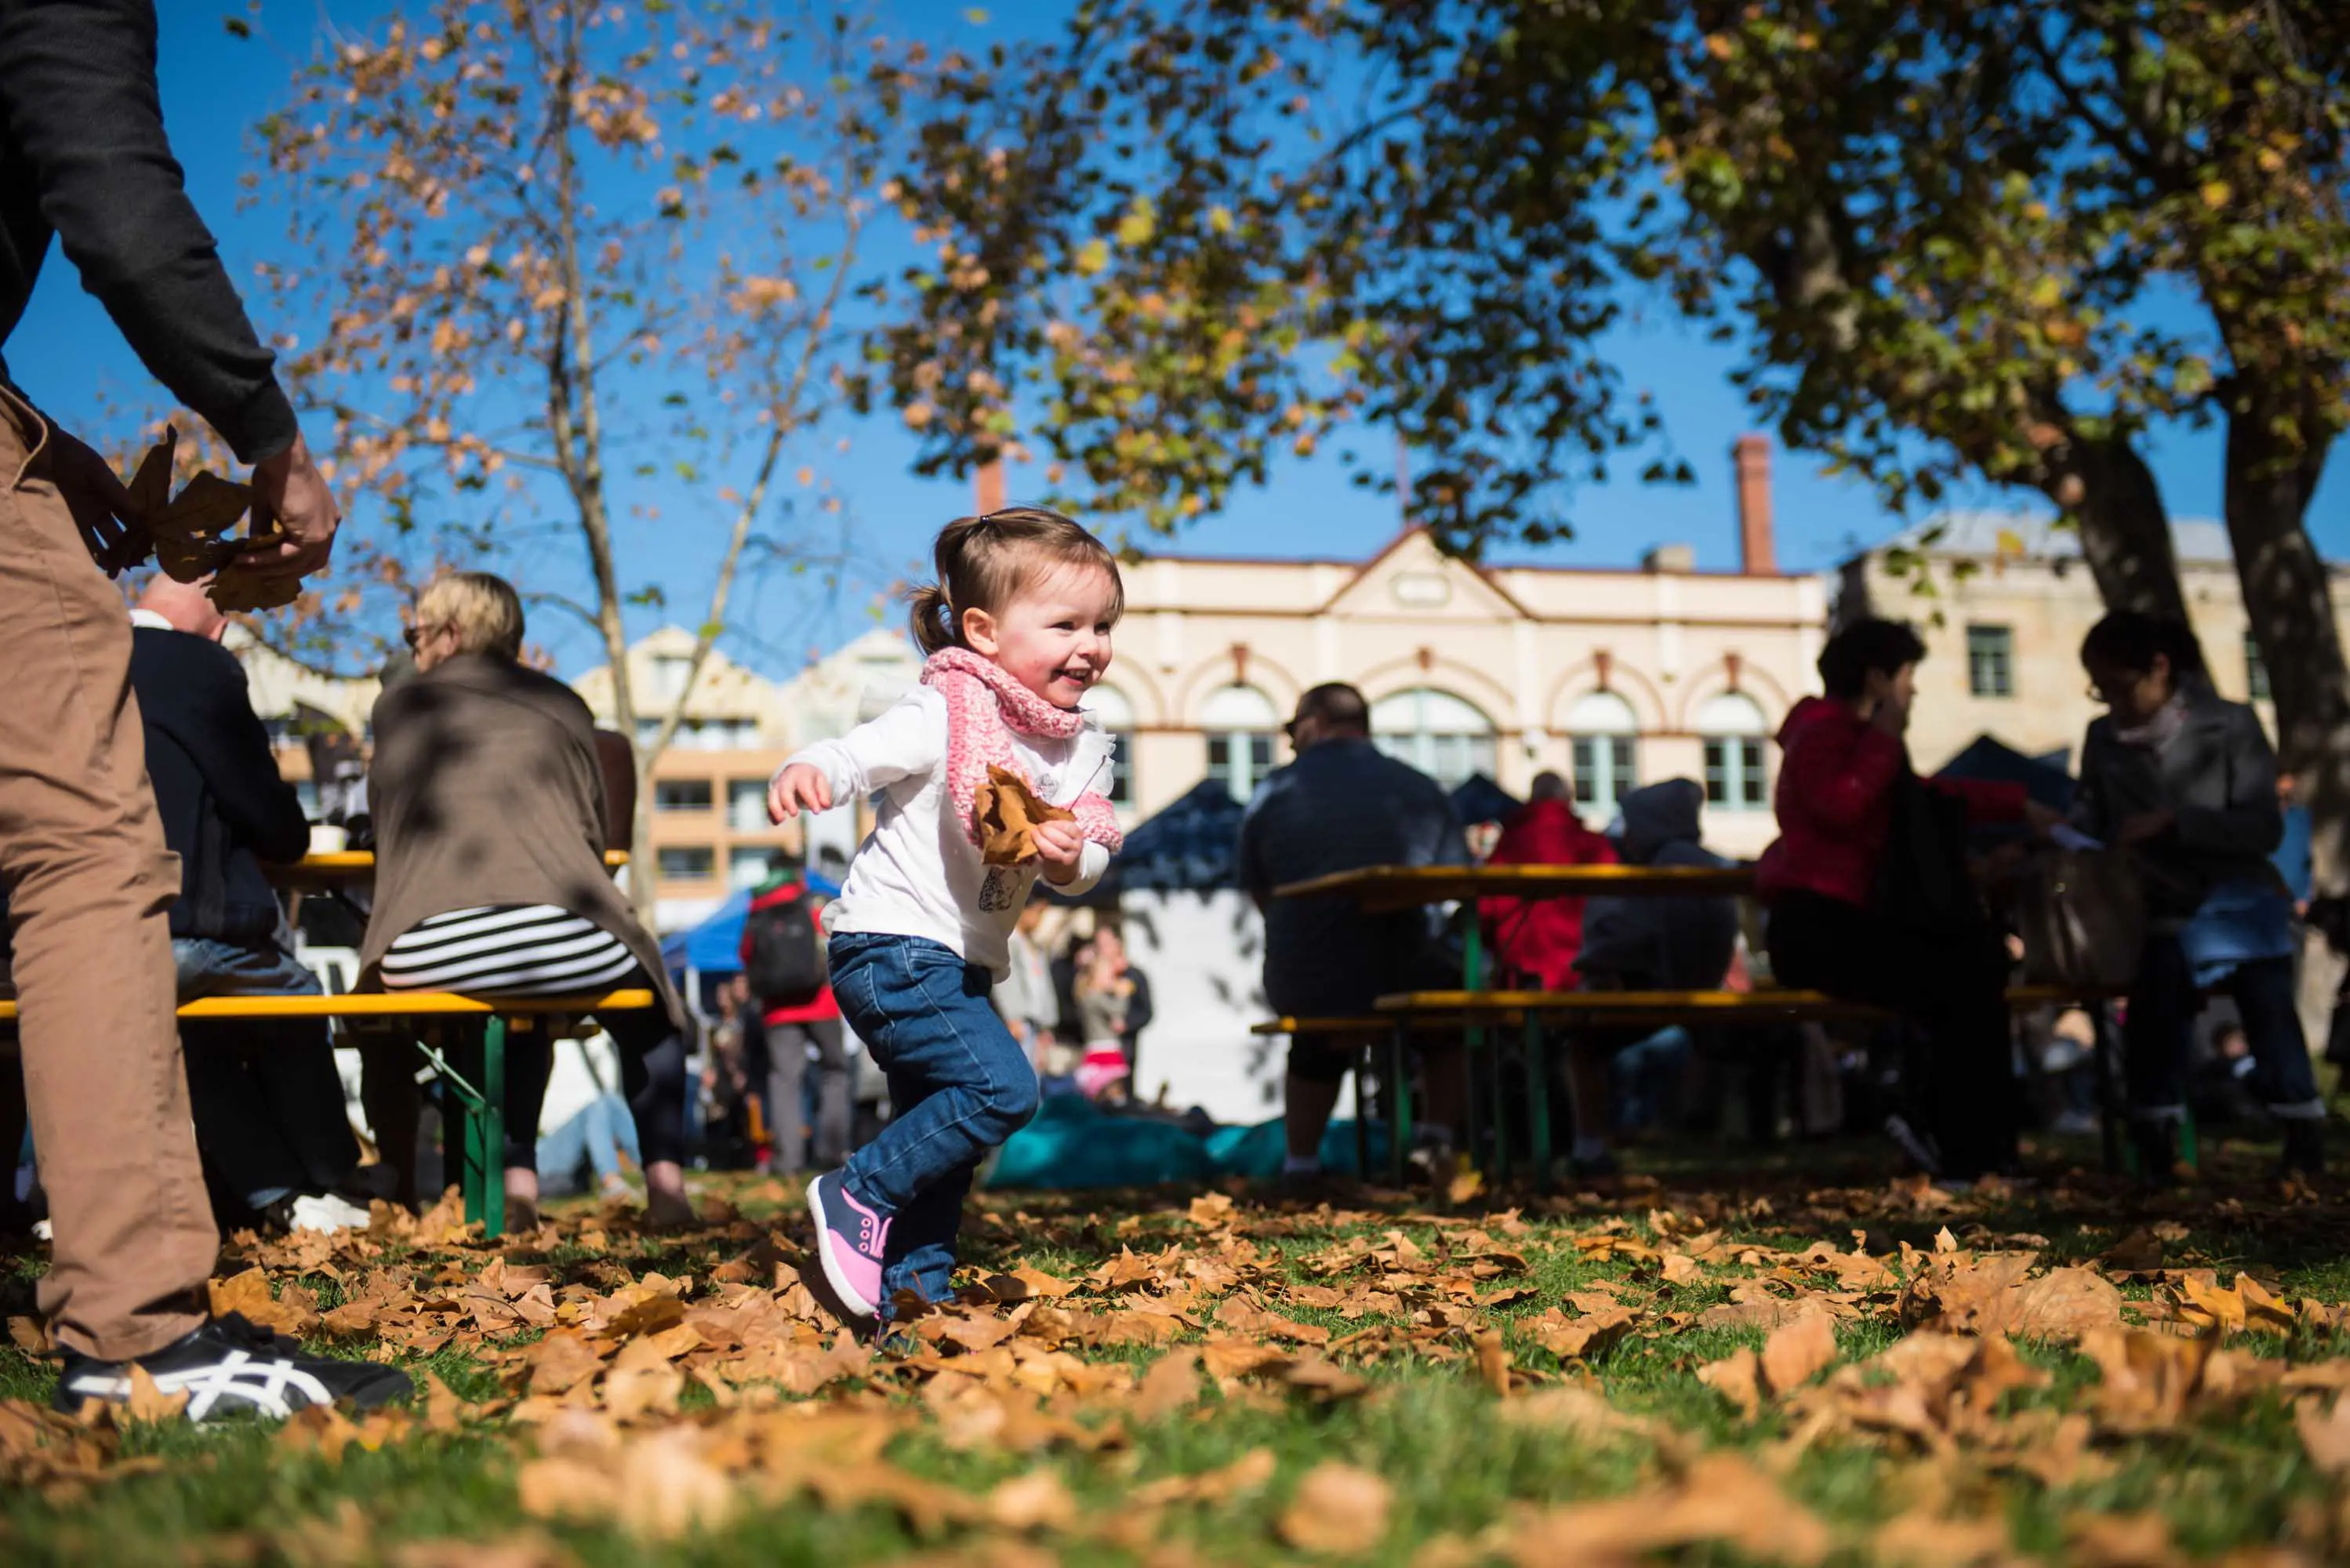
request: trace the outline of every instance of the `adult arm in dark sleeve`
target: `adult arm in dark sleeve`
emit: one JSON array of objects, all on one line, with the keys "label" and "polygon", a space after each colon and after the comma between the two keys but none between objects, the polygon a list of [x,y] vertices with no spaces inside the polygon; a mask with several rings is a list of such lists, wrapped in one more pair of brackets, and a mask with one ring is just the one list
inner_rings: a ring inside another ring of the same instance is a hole
[{"label": "adult arm in dark sleeve", "polygon": [[1445,867],[1468,867],[1471,862],[1463,826],[1450,796],[1439,787],[1435,788],[1430,808],[1437,827],[1436,838],[1429,864]]},{"label": "adult arm in dark sleeve", "polygon": [[1273,792],[1261,788],[1247,805],[1239,827],[1235,856],[1236,878],[1261,913],[1269,906],[1273,883],[1263,862],[1263,838],[1266,830],[1263,811]]},{"label": "adult arm in dark sleeve", "polygon": [[79,274],[152,375],[217,430],[244,462],[256,462],[291,448],[298,432],[296,417],[217,253],[215,242],[190,202],[165,132],[156,80],[156,21],[149,0],[0,0],[0,103],[37,190],[41,213]]},{"label": "adult arm in dark sleeve", "polygon": [[2068,824],[2077,831],[2102,843],[2111,843],[2115,826],[2106,792],[2105,778],[2108,742],[2100,722],[2093,722],[2085,736],[2080,770],[2067,816]]},{"label": "adult arm in dark sleeve", "polygon": [[2282,837],[2282,810],[2277,795],[2275,756],[2258,718],[2250,708],[2231,705],[2223,741],[2226,804],[2219,807],[2181,806],[2176,810],[2178,841],[2191,850],[2262,857],[2272,856]]},{"label": "adult arm in dark sleeve", "polygon": [[252,707],[246,678],[232,654],[207,643],[192,657],[178,659],[180,700],[149,718],[171,734],[200,768],[221,816],[261,860],[283,864],[301,859],[308,846],[308,826],[295,788],[282,777],[266,730]]}]

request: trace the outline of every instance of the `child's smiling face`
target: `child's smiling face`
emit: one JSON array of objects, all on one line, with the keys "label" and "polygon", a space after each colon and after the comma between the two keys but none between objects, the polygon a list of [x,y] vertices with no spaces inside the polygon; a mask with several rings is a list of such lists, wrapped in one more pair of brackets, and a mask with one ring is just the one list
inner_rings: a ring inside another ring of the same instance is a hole
[{"label": "child's smiling face", "polygon": [[1076,708],[1085,692],[1104,675],[1112,659],[1111,637],[1118,597],[1115,582],[1107,571],[1089,566],[1069,566],[1038,576],[997,614],[972,608],[962,615],[964,639],[972,649],[1000,666],[1028,690],[1061,709]]}]

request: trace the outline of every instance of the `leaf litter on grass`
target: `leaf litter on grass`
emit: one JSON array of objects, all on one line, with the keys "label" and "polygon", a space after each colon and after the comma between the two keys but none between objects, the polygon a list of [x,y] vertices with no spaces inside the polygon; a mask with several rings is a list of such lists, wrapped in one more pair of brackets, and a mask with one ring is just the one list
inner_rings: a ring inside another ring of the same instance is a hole
[{"label": "leaf litter on grass", "polygon": [[[809,1261],[794,1233],[712,1201],[693,1231],[653,1237],[621,1209],[576,1209],[523,1236],[485,1242],[452,1195],[420,1216],[380,1206],[365,1231],[231,1241],[211,1290],[214,1308],[382,1361],[460,1366],[467,1397],[428,1370],[413,1407],[362,1416],[309,1411],[270,1439],[278,1451],[335,1468],[390,1449],[485,1438],[516,1449],[511,1486],[521,1514],[557,1536],[504,1532],[501,1548],[527,1562],[568,1529],[610,1529],[661,1543],[805,1509],[886,1519],[910,1539],[1011,1553],[1164,1546],[1187,1514],[1253,1520],[1263,1552],[1352,1558],[1437,1527],[1399,1500],[1426,1480],[1401,1463],[1383,1406],[1420,1388],[1465,1425],[1450,1461],[1484,1510],[1482,1525],[1421,1540],[1426,1562],[1596,1563],[1714,1545],[1762,1561],[1814,1563],[1840,1552],[1927,1564],[2012,1559],[2005,1498],[2067,1498],[2114,1480],[2149,1443],[2239,1422],[2254,1401],[2286,1401],[2286,1455],[2325,1479],[2350,1473],[2350,1361],[2334,1358],[2342,1308],[2251,1269],[2199,1266],[2182,1227],[2114,1224],[2086,1250],[1989,1226],[1940,1194],[1898,1185],[1732,1201],[1700,1191],[1631,1215],[1569,1199],[1470,1214],[1459,1194],[1431,1211],[1393,1194],[1358,1209],[1259,1204],[1222,1190],[1132,1212],[1022,1199],[983,1206],[956,1299],[921,1312],[881,1351],[835,1326],[801,1278]],[[112,1477],[167,1473],[181,1461],[124,1451],[124,1433],[171,1417],[151,1387],[132,1409],[77,1422],[22,1398],[0,1403],[0,1479],[68,1511]],[[1602,1498],[1555,1497],[1523,1469],[1497,1493],[1481,1456],[1527,1442],[1623,1455],[1631,1488]],[[2057,1509],[2067,1552],[2085,1561],[2184,1561],[2161,1516],[2102,1515]],[[1880,1519],[1806,1501],[1809,1455],[1869,1454],[1918,1505]],[[2288,1551],[2350,1546],[2350,1515],[2302,1501]],[[29,1318],[10,1325],[20,1351],[45,1343]],[[1727,1434],[1707,1435],[1706,1404],[1735,1418]],[[2078,1386],[2054,1398],[2059,1365]],[[1334,1449],[1303,1435],[1348,1433]]]}]

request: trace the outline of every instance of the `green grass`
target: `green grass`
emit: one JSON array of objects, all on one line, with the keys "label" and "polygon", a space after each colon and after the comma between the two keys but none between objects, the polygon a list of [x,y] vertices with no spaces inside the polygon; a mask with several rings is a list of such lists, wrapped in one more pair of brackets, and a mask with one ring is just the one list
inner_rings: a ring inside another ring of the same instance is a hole
[{"label": "green grass", "polygon": [[[1772,1459],[1792,1430],[1779,1413],[1748,1422],[1695,1376],[1700,1365],[1764,1340],[1759,1330],[1689,1330],[1623,1341],[1589,1369],[1615,1407],[1671,1429],[1663,1445],[1638,1437],[1592,1440],[1503,1421],[1470,1361],[1392,1356],[1365,1366],[1374,1395],[1329,1406],[1251,1394],[1145,1423],[1102,1406],[1079,1418],[1126,1421],[1131,1442],[1096,1454],[954,1451],[932,1426],[918,1425],[892,1444],[890,1460],[905,1471],[975,1493],[1039,1466],[1053,1470],[1077,1501],[1081,1539],[1044,1535],[1030,1544],[1046,1562],[1140,1563],[1148,1554],[1098,1535],[1139,1484],[1218,1468],[1263,1447],[1278,1464],[1262,1492],[1164,1511],[1152,1539],[1217,1563],[1305,1560],[1281,1544],[1275,1523],[1306,1471],[1334,1459],[1377,1472],[1393,1490],[1388,1532],[1365,1562],[1403,1564],[1440,1537],[1470,1542],[1522,1507],[1612,1496],[1647,1485],[1690,1453],[1725,1448]],[[495,1541],[527,1531],[580,1563],[859,1564],[987,1542],[970,1530],[927,1540],[879,1508],[824,1509],[805,1495],[750,1511],[722,1530],[655,1545],[607,1528],[525,1520],[515,1489],[531,1438],[494,1420],[452,1436],[417,1435],[331,1462],[286,1447],[268,1427],[134,1428],[122,1451],[161,1459],[161,1469],[66,1491],[0,1490],[0,1559],[14,1563],[403,1562],[403,1546],[430,1540]],[[1524,1372],[1560,1375],[1554,1358],[1511,1325],[1555,1304],[1561,1293],[1614,1280],[1648,1298],[1657,1283],[1620,1261],[1589,1262],[1567,1240],[1621,1211],[1644,1236],[1648,1209],[1709,1206],[1732,1238],[1782,1246],[1848,1242],[1853,1228],[1927,1248],[1942,1224],[1969,1236],[2042,1235],[2048,1262],[2090,1260],[2136,1226],[2175,1216],[2189,1231],[2171,1251],[2275,1281],[2288,1297],[2350,1298],[2345,1226],[2331,1205],[2281,1203],[2255,1179],[2152,1202],[2085,1183],[1948,1213],[1910,1212],[1768,1167],[1708,1180],[1669,1164],[1672,1191],[1635,1192],[1616,1207],[1575,1204],[1527,1213],[1529,1235],[1495,1239],[1526,1255],[1533,1295],[1487,1313]],[[2305,1459],[2287,1407],[2265,1394],[2223,1415],[2157,1435],[2101,1444],[2110,1474],[2059,1491],[1958,1459],[1948,1466],[1848,1438],[1813,1446],[1783,1472],[1785,1491],[1841,1531],[1844,1561],[1866,1561],[1868,1534],[1933,1485],[1959,1511],[2003,1517],[2015,1551],[2063,1560],[2071,1520],[2083,1513],[2158,1513],[2190,1556],[2293,1541],[2315,1554],[2339,1489]],[[1072,1278],[1131,1243],[1138,1252],[1200,1233],[1181,1221],[1187,1194],[989,1199],[1009,1224],[974,1226],[965,1261],[986,1272],[1025,1263]],[[1423,1248],[1439,1233],[1394,1214],[1260,1237],[1293,1281],[1307,1281],[1302,1260],[1345,1238],[1400,1226]],[[2095,1366],[2065,1347],[2028,1345],[2026,1358],[2054,1375],[2051,1386],[2012,1397],[2011,1409],[2076,1409],[2095,1388]],[[701,1239],[608,1253],[631,1270],[704,1271],[743,1244]],[[0,1398],[47,1401],[54,1379],[48,1366],[12,1348],[0,1351]],[[450,1350],[425,1363],[466,1397],[493,1397],[496,1376],[471,1355]],[[1856,1361],[1892,1345],[1901,1330],[1882,1312],[1838,1330],[1841,1357]],[[2345,1346],[2305,1334],[2241,1338],[2242,1348],[2301,1362],[2343,1354]],[[0,1281],[6,1313],[28,1313],[34,1262],[16,1258]],[[1676,1311],[1726,1300],[1735,1270],[1672,1293]],[[1147,1362],[1159,1353],[1117,1346],[1085,1352],[1088,1359]],[[1287,1315],[1349,1332],[1336,1313],[1284,1304]],[[567,1272],[599,1260],[571,1247],[545,1259]],[[1686,1561],[1733,1562],[1727,1550],[1701,1547]],[[746,1201],[745,1217],[761,1222],[783,1211]],[[331,1306],[333,1281],[306,1280]],[[707,1408],[707,1396],[687,1400],[681,1419]]]}]

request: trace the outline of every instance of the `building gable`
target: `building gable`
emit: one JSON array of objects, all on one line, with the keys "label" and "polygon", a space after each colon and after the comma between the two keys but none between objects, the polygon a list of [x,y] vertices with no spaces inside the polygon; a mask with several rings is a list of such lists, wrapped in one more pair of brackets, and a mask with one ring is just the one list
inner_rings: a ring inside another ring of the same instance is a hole
[{"label": "building gable", "polygon": [[1322,607],[1319,613],[1344,618],[1408,618],[1418,622],[1451,620],[1481,624],[1531,618],[1524,607],[1484,574],[1438,549],[1425,531],[1414,529],[1399,535],[1367,563]]}]

